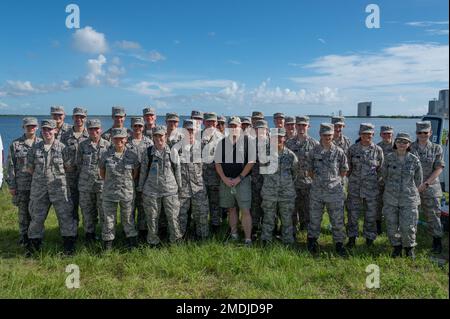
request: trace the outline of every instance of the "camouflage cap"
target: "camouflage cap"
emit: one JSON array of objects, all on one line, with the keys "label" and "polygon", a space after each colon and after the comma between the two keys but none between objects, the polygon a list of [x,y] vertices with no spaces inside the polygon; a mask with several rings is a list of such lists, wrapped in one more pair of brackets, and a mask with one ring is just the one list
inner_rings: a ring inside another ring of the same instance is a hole
[{"label": "camouflage cap", "polygon": [[307,116],[296,116],[296,124],[309,124],[310,120],[311,119]]},{"label": "camouflage cap", "polygon": [[38,126],[38,120],[34,117],[26,117],[24,118],[23,119],[23,127],[30,126]]},{"label": "camouflage cap", "polygon": [[264,119],[264,114],[262,112],[258,111],[253,111],[252,114],[252,119]]},{"label": "camouflage cap", "polygon": [[369,123],[361,123],[360,125],[359,134],[368,133],[374,133],[375,131],[375,126],[373,124]]},{"label": "camouflage cap", "polygon": [[195,126],[194,121],[193,119],[185,119],[183,122],[183,128],[188,129],[194,129]]},{"label": "camouflage cap", "polygon": [[254,127],[256,129],[263,128],[268,129],[268,122],[264,120],[257,120]]},{"label": "camouflage cap", "polygon": [[273,117],[274,119],[279,118],[285,118],[285,117],[284,113],[278,112],[274,114]]},{"label": "camouflage cap", "polygon": [[179,117],[177,113],[166,113],[166,121],[179,121]]},{"label": "camouflage cap", "polygon": [[213,112],[208,112],[210,113],[204,113],[204,120],[207,121],[217,121],[218,119],[217,114]]},{"label": "camouflage cap", "polygon": [[416,132],[429,132],[431,129],[431,121],[420,121],[416,123]]},{"label": "camouflage cap", "polygon": [[245,124],[250,125],[252,124],[251,119],[250,117],[241,117],[240,120],[241,120],[241,124]]},{"label": "camouflage cap", "polygon": [[282,136],[282,137],[286,136],[286,132],[285,128],[277,128],[277,130],[276,128],[272,134],[274,136]]},{"label": "camouflage cap", "polygon": [[396,137],[395,140],[396,142],[398,139],[407,140],[410,144],[412,141],[412,140],[409,134],[404,132],[399,132]]},{"label": "camouflage cap", "polygon": [[52,106],[51,109],[51,114],[65,114],[64,107],[62,106]]},{"label": "camouflage cap", "polygon": [[286,118],[285,116],[285,124],[295,124],[295,118],[291,116],[287,116]]},{"label": "camouflage cap", "polygon": [[85,108],[79,107],[75,107],[73,110],[73,116],[79,115],[84,116],[86,117],[87,115],[87,110]]},{"label": "camouflage cap", "polygon": [[151,107],[147,107],[143,109],[143,115],[155,115],[156,113],[156,112],[155,108]]},{"label": "camouflage cap", "polygon": [[88,120],[86,125],[88,129],[93,128],[101,128],[101,121],[98,119],[90,119]]},{"label": "camouflage cap", "polygon": [[237,116],[231,116],[228,121],[228,125],[232,125],[233,124],[237,125],[241,125],[241,121],[239,117]]},{"label": "camouflage cap", "polygon": [[131,119],[131,125],[132,127],[136,125],[146,126],[145,125],[145,123],[143,117],[134,117],[132,118]]},{"label": "camouflage cap", "polygon": [[114,106],[116,107],[112,107],[112,114],[113,118],[115,116],[126,116],[126,114],[124,108],[119,106]]},{"label": "camouflage cap", "polygon": [[341,116],[333,116],[331,119],[331,123],[335,125],[345,125],[345,117]]},{"label": "camouflage cap", "polygon": [[199,111],[195,110],[192,110],[191,115],[191,119],[196,119],[203,120],[203,113]]},{"label": "camouflage cap", "polygon": [[128,137],[128,133],[126,128],[112,128],[111,132],[112,138],[126,138]]},{"label": "camouflage cap", "polygon": [[393,127],[388,125],[382,125],[380,128],[380,132],[383,133],[393,133]]},{"label": "camouflage cap", "polygon": [[167,131],[166,127],[162,125],[158,125],[160,126],[156,126],[153,130],[153,135],[166,135]]},{"label": "camouflage cap", "polygon": [[320,126],[320,132],[319,130],[320,135],[326,135],[333,134],[334,132],[334,124],[328,123],[321,123]]},{"label": "camouflage cap", "polygon": [[218,115],[217,117],[217,121],[223,123],[225,123],[227,121],[226,117],[222,115]]},{"label": "camouflage cap", "polygon": [[56,122],[55,120],[50,119],[46,119],[41,121],[41,128],[46,128],[55,129],[57,127]]}]

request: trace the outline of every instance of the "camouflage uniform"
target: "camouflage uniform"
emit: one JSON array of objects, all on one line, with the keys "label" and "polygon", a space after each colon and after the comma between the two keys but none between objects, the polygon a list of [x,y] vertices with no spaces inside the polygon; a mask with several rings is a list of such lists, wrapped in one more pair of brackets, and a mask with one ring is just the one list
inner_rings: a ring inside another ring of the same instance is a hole
[{"label": "camouflage uniform", "polygon": [[[126,116],[126,114],[124,108],[122,107],[116,106],[118,107],[112,107],[112,116],[113,118],[116,116]],[[113,129],[116,127],[112,127],[103,133],[101,137],[106,140],[110,142],[112,142],[112,135]],[[132,131],[131,130],[127,128],[126,130],[127,134],[127,136],[131,136],[132,135]]]},{"label": "camouflage uniform", "polygon": [[[147,124],[144,127],[144,133],[143,131],[144,136],[148,137],[151,140],[153,140],[153,127],[148,129]],[[148,115],[146,114],[156,115],[156,110],[152,107],[148,107],[143,109],[143,116]]]},{"label": "camouflage uniform", "polygon": [[[439,180],[437,177],[420,195],[421,200],[420,207],[420,211],[424,214],[427,219],[429,232],[431,233],[433,237],[440,238],[443,236],[442,226],[440,216],[441,215],[440,208],[440,200],[443,194]],[[443,157],[443,151],[441,146],[430,141],[427,144],[422,150],[417,142],[411,143],[411,153],[417,156],[421,162],[423,173],[423,181],[425,181],[429,178],[433,171],[440,167],[444,167],[445,163]]]},{"label": "camouflage uniform", "polygon": [[[378,199],[377,218],[377,222],[381,222],[382,218],[383,202],[384,187],[384,183],[383,179],[381,179],[379,185],[379,195]],[[382,140],[377,144],[383,151],[384,158],[386,158],[387,154],[391,153],[393,150],[394,143],[394,139],[393,138],[391,143],[387,143]],[[386,132],[388,131],[393,132],[392,128],[388,126],[381,126],[381,132]]]},{"label": "camouflage uniform", "polygon": [[[365,210],[365,216],[363,234],[366,239],[375,240],[377,236],[376,222],[377,212],[377,199],[379,191],[378,185],[381,177],[381,167],[383,163],[383,152],[381,148],[373,143],[365,149],[359,142],[350,147],[348,153],[349,172],[348,173],[348,195],[347,199],[348,217],[348,236],[354,238],[358,236],[358,222],[361,211]],[[369,126],[371,127],[373,132],[373,126]]]},{"label": "camouflage uniform", "polygon": [[348,171],[348,165],[346,156],[343,150],[333,143],[328,151],[321,145],[315,146],[308,156],[308,165],[309,169],[313,174],[313,180],[311,185],[310,202],[310,222],[308,228],[308,238],[319,239],[324,208],[326,206],[332,227],[333,238],[336,243],[343,243],[345,239],[344,210],[344,201],[345,195],[341,173]]},{"label": "camouflage uniform", "polygon": [[[171,151],[167,144],[164,150],[158,151],[154,146],[151,150],[152,163],[149,163],[149,156],[143,156],[138,189],[143,193],[144,207],[148,228],[148,235],[147,240],[149,244],[156,245],[160,243],[158,232],[158,225],[161,208],[164,207],[164,211],[167,218],[169,233],[169,241],[174,242],[182,237],[179,226],[178,218],[180,207],[178,195],[179,185],[181,185],[181,172],[179,162],[178,154],[173,152],[175,163],[171,163]],[[158,134],[165,133],[165,127],[157,126],[153,133]]]},{"label": "camouflage uniform", "polygon": [[110,146],[109,142],[101,138],[97,144],[95,144],[89,139],[81,142],[78,149],[77,164],[77,168],[79,172],[78,187],[80,195],[80,206],[83,217],[83,224],[85,233],[94,234],[98,219],[100,220],[100,224],[103,225],[104,217],[102,203],[103,185],[104,183],[99,174],[99,162]]},{"label": "camouflage uniform", "polygon": [[[334,136],[333,143],[338,146],[343,150],[346,155],[351,144],[351,140],[347,137],[344,135],[342,133],[340,137]],[[345,125],[345,118],[342,116],[333,116],[331,119],[331,124],[336,125]]]},{"label": "camouflage uniform", "polygon": [[[104,222],[102,226],[102,239],[105,241],[113,241],[115,238],[115,229],[117,213],[117,206],[120,205],[120,211],[121,221],[125,234],[127,238],[133,238],[137,236],[137,232],[135,226],[134,215],[132,211],[134,198],[134,185],[133,170],[139,168],[139,163],[137,155],[131,150],[125,147],[123,154],[119,158],[116,154],[114,146],[112,146],[103,154],[99,165],[100,169],[105,170],[105,174],[102,203],[104,218]],[[118,136],[126,136],[126,130],[123,128],[117,130],[123,132]],[[116,134],[116,129],[111,133]]]},{"label": "camouflage uniform", "polygon": [[72,126],[66,123],[63,123],[61,127],[62,128],[59,128],[57,133],[55,133],[55,139],[60,140],[61,140],[62,136],[69,131],[72,127]]},{"label": "camouflage uniform", "polygon": [[307,160],[309,152],[317,145],[319,144],[316,140],[309,136],[307,136],[305,140],[301,140],[297,137],[289,139],[285,144],[297,156],[299,169],[298,176],[295,185],[297,197],[296,198],[296,205],[293,218],[294,226],[296,228],[298,221],[305,226],[309,223],[310,207],[309,200],[311,182],[312,182],[311,178],[307,174]]},{"label": "camouflage uniform", "polygon": [[393,246],[413,247],[416,245],[416,238],[418,215],[418,206],[420,203],[420,197],[417,188],[422,182],[422,171],[419,159],[408,151],[402,162],[395,151],[386,155],[383,166],[382,171],[385,188],[383,199],[384,204],[383,213],[386,219],[387,234],[390,241]]},{"label": "camouflage uniform", "polygon": [[273,231],[275,227],[275,222],[278,209],[282,223],[282,241],[286,244],[290,244],[294,242],[294,230],[292,216],[295,206],[295,198],[296,194],[294,184],[298,171],[299,167],[297,158],[293,152],[286,147],[278,154],[278,167],[276,173],[263,175],[263,185],[261,191],[262,202],[261,206],[264,213],[262,228],[261,240],[271,242],[273,235]]},{"label": "camouflage uniform", "polygon": [[[67,185],[64,164],[67,160],[67,155],[64,144],[55,139],[48,151],[44,148],[44,140],[34,144],[32,148],[27,155],[27,168],[33,171],[30,195],[30,202],[29,206],[31,218],[28,234],[29,239],[42,239],[44,235],[44,224],[47,217],[50,205],[53,205],[57,216],[61,234],[64,237],[69,237],[74,238],[76,235],[76,224],[72,214],[73,207]],[[42,121],[42,127],[49,127],[54,128],[56,125],[54,121]],[[48,123],[53,122],[53,124]]]},{"label": "camouflage uniform", "polygon": [[[24,134],[23,136],[13,141],[10,146],[6,167],[6,182],[11,190],[12,188],[17,192],[13,198],[13,202],[18,208],[19,232],[21,238],[26,238],[31,217],[29,209],[30,195],[32,176],[27,169],[27,156],[34,144],[41,142],[42,138],[35,137],[31,145],[26,142],[26,137]],[[37,125],[37,120],[33,118],[24,118],[24,126],[29,125]]]}]

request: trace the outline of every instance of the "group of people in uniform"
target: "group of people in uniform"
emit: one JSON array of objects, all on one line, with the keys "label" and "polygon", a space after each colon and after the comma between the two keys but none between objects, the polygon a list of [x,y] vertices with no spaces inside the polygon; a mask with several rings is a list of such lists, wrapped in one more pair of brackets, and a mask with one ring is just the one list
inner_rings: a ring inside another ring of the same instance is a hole
[{"label": "group of people in uniform", "polygon": [[117,214],[119,210],[127,246],[131,249],[143,241],[152,247],[159,247],[165,233],[172,244],[189,238],[204,240],[217,233],[225,221],[229,223],[229,241],[239,241],[238,223],[241,218],[245,246],[249,246],[259,238],[264,246],[271,243],[278,234],[285,245],[295,245],[297,231],[307,230],[307,248],[312,253],[317,253],[323,214],[328,213],[337,255],[344,256],[357,244],[360,214],[364,216],[362,234],[369,248],[382,231],[383,216],[394,257],[404,255],[414,258],[419,209],[423,211],[433,240],[432,253],[442,253],[442,233],[439,204],[442,193],[439,177],[445,165],[441,146],[431,142],[431,123],[427,121],[416,122],[416,139],[403,132],[395,134],[393,128],[387,125],[380,127],[381,142],[374,144],[375,126],[369,123],[360,123],[359,138],[354,143],[344,135],[345,117],[332,117],[330,123],[320,123],[319,140],[309,136],[310,120],[308,116],[289,117],[275,112],[273,119],[275,128],[271,129],[262,112],[256,111],[249,117],[224,117],[211,112],[192,111],[190,119],[183,120],[182,131],[179,127],[180,117],[175,113],[166,113],[166,125],[156,125],[156,110],[151,107],[144,108],[142,117],[132,117],[130,129],[125,127],[126,113],[123,107],[112,107],[113,126],[103,133],[101,120],[87,118],[87,110],[78,106],[72,110],[73,125],[66,124],[64,107],[51,107],[51,118],[41,121],[39,135],[37,118],[29,117],[23,119],[24,134],[10,144],[6,168],[6,181],[18,209],[20,241],[30,255],[41,249],[45,223],[50,206],[54,206],[63,242],[63,252],[69,255],[74,254],[81,214],[85,242],[97,242],[96,228],[100,225],[104,250],[111,250],[116,237]]}]

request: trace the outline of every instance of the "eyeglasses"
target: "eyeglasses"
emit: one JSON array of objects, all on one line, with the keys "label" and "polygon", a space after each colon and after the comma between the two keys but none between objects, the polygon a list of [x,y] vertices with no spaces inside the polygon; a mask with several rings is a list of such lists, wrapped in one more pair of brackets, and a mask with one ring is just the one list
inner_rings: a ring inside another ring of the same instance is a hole
[{"label": "eyeglasses", "polygon": [[430,133],[428,132],[418,132],[415,134],[420,135],[426,135]]},{"label": "eyeglasses", "polygon": [[409,141],[403,140],[397,140],[396,143],[399,144],[409,144]]}]

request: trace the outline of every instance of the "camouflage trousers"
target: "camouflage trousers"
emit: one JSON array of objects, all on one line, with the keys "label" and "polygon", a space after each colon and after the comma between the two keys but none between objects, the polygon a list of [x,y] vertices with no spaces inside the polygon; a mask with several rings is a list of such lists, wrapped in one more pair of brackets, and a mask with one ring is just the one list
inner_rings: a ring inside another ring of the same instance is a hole
[{"label": "camouflage trousers", "polygon": [[197,237],[202,239],[206,239],[209,235],[209,226],[208,221],[209,207],[206,192],[199,192],[188,198],[179,198],[180,201],[179,222],[180,231],[183,236],[186,234],[188,225],[188,213],[190,209],[192,218],[195,225],[196,233]]},{"label": "camouflage trousers", "polygon": [[252,190],[251,214],[252,218],[252,229],[255,231],[261,229],[262,221],[264,213],[262,208],[262,204],[261,204],[263,200],[261,196],[261,192],[263,184],[263,177],[259,175],[256,179],[252,177],[251,191]]},{"label": "camouflage trousers", "polygon": [[80,206],[82,214],[83,220],[83,225],[85,233],[95,233],[96,226],[100,220],[100,225],[103,225],[104,219],[103,209],[102,204],[102,192],[79,192]]},{"label": "camouflage trousers", "polygon": [[380,185],[379,186],[379,194],[377,200],[377,221],[382,221],[383,217],[383,200],[384,188],[384,184]]},{"label": "camouflage trousers", "polygon": [[27,235],[31,219],[29,207],[30,197],[30,191],[22,191],[16,190],[16,194],[13,198],[13,204],[18,207],[18,211],[19,233],[21,235]]},{"label": "camouflage trousers", "polygon": [[47,217],[51,204],[54,207],[59,225],[61,236],[66,237],[74,237],[77,233],[77,226],[72,214],[73,207],[71,201],[66,191],[65,197],[63,193],[61,196],[50,197],[48,193],[39,198],[31,198],[29,205],[29,209],[31,218],[30,224],[28,230],[28,238],[33,239],[42,239],[44,236],[45,221]]},{"label": "camouflage trousers", "polygon": [[440,198],[438,197],[433,198],[421,196],[421,204],[419,207],[420,211],[425,217],[427,221],[428,232],[434,237],[439,237],[440,239],[443,235],[443,232],[441,220],[440,201],[439,203]]},{"label": "camouflage trousers", "polygon": [[387,235],[393,247],[394,246],[412,247],[416,246],[416,239],[418,215],[418,208],[414,206],[408,207],[400,207],[392,205],[385,204],[383,208],[383,215],[385,216]]},{"label": "camouflage trousers", "polygon": [[147,242],[152,245],[156,245],[160,243],[160,239],[158,235],[158,227],[161,210],[163,207],[166,217],[169,234],[169,241],[173,243],[182,237],[179,224],[178,217],[180,209],[180,203],[177,195],[172,195],[170,196],[161,197],[149,196],[143,196],[144,207],[148,228]]},{"label": "camouflage trousers", "polygon": [[210,221],[211,225],[216,226],[220,226],[222,217],[221,210],[219,203],[219,185],[208,185],[207,187],[206,185],[207,195],[209,204],[210,214]]},{"label": "camouflage trousers", "polygon": [[73,209],[72,211],[73,217],[77,224],[78,226],[79,220],[79,214],[78,210],[79,206],[79,200],[78,179],[78,174],[71,174],[67,173],[67,186],[69,189],[71,200],[73,204]]},{"label": "camouflage trousers", "polygon": [[327,202],[320,200],[311,199],[310,204],[310,221],[308,225],[308,238],[319,238],[321,230],[321,225],[324,212],[324,208],[326,207],[329,216],[332,229],[333,239],[335,243],[343,243],[346,237],[345,233],[344,214],[344,200],[338,201]]},{"label": "camouflage trousers", "polygon": [[294,242],[294,229],[292,219],[293,212],[295,208],[295,204],[294,200],[280,201],[275,200],[263,199],[262,204],[262,209],[264,213],[262,227],[261,240],[268,241],[272,241],[273,235],[273,231],[275,227],[277,212],[277,210],[281,219],[282,231],[282,241],[286,244],[290,244]]},{"label": "camouflage trousers", "polygon": [[137,227],[139,231],[147,230],[147,227],[145,213],[144,209],[142,196],[142,192],[137,192],[136,190],[135,194],[136,194],[134,202],[133,213],[135,215],[137,210]]},{"label": "camouflage trousers", "polygon": [[377,219],[377,207],[378,203],[376,198],[372,199],[361,198],[361,197],[349,195],[347,199],[348,218],[347,231],[349,237],[357,237],[359,234],[359,218],[361,211],[364,211],[364,215],[363,236],[368,239],[375,240],[377,236],[376,217]]},{"label": "camouflage trousers", "polygon": [[120,214],[121,222],[126,237],[128,238],[137,236],[137,232],[135,226],[134,215],[132,211],[133,207],[133,200],[116,202],[103,199],[102,204],[104,216],[104,221],[102,227],[102,239],[105,241],[111,241],[115,239],[115,233],[117,214],[117,207],[120,206]]},{"label": "camouflage trousers", "polygon": [[310,217],[310,186],[306,185],[305,187],[300,188],[296,188],[296,192],[295,209],[293,212],[293,225],[295,229],[299,222],[304,225],[308,225]]}]

